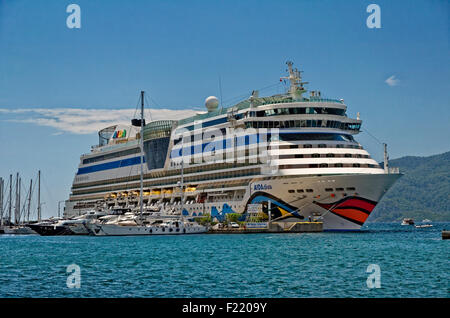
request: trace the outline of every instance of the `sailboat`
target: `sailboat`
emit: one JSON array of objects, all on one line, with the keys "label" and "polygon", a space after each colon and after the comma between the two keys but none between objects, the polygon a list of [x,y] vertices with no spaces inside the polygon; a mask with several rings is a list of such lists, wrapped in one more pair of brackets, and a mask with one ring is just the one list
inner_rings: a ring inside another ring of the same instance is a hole
[{"label": "sailboat", "polygon": [[[144,150],[144,128],[145,124],[144,115],[144,91],[141,91],[141,114],[140,119],[132,119],[132,125],[141,127],[140,134],[140,210],[138,215],[131,212],[112,218],[108,216],[101,217],[95,222],[86,223],[85,226],[90,233],[96,236],[123,236],[146,235],[169,235],[192,234],[207,233],[207,227],[201,225],[196,222],[185,220],[183,214],[183,207],[182,209],[180,219],[173,216],[162,216],[157,218],[153,217],[144,217],[143,186],[143,172]],[[183,192],[183,176],[181,179],[182,194]]]},{"label": "sailboat", "polygon": [[[20,219],[20,214],[21,210],[20,206],[21,190],[21,178],[19,178],[19,173],[17,173],[16,179],[15,202],[15,212],[14,210],[15,217],[15,221],[13,225],[11,218],[12,210],[12,175],[10,175],[10,180],[9,185],[10,189],[9,194],[9,211],[8,226],[3,226],[3,206],[2,209],[2,216],[1,220],[2,226],[2,233],[4,234],[23,235],[38,234],[25,224],[21,224]],[[31,202],[32,188],[32,184],[31,182],[29,192],[27,200],[28,200],[28,217],[29,219],[29,214]],[[0,203],[3,205],[3,180],[2,182],[1,191],[2,191]]]}]

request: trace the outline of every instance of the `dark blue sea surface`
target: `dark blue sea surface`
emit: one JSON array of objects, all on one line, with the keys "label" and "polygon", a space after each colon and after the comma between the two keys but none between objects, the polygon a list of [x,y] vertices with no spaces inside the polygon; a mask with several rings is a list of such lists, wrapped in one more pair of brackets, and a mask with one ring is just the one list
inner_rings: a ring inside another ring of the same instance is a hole
[{"label": "dark blue sea surface", "polygon": [[[450,297],[450,240],[441,240],[441,229],[450,229],[450,223],[435,223],[434,227],[421,229],[395,224],[370,224],[358,233],[349,232],[302,234],[256,234],[123,237],[63,236],[57,237],[23,236],[0,235],[0,297]],[[81,288],[68,288],[66,282],[69,275],[66,271],[69,264],[77,264],[81,270]],[[366,281],[369,275],[366,271],[369,264],[377,264],[381,270],[380,288],[368,288]]]}]

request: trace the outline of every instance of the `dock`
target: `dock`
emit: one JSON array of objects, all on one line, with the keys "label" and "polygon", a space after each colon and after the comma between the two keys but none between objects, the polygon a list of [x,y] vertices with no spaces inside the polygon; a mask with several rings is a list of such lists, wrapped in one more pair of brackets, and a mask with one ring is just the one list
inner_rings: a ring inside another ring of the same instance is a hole
[{"label": "dock", "polygon": [[312,233],[323,232],[323,222],[271,222],[265,227],[257,228],[249,227],[229,228],[231,227],[210,229],[208,233],[211,234],[240,234],[263,233]]}]

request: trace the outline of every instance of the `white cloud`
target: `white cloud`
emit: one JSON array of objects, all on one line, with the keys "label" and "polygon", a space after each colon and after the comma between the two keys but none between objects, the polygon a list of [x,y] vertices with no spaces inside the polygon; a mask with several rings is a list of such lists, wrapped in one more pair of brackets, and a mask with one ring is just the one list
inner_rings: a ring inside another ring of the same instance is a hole
[{"label": "white cloud", "polygon": [[385,80],[385,84],[386,82],[389,86],[393,87],[391,86],[397,86],[399,84],[400,80],[395,77],[395,75],[393,75],[391,76]]},{"label": "white cloud", "polygon": [[[54,135],[65,132],[75,134],[86,134],[95,133],[108,126],[119,124],[129,125],[131,120],[135,115],[135,110],[131,109],[92,109],[70,108],[38,108],[10,109],[0,108],[1,117],[7,117],[6,121],[12,122],[33,124],[41,126],[52,127],[58,130]],[[152,120],[167,119],[177,120],[197,114],[195,110],[146,109],[146,121],[150,122],[150,114]],[[138,112],[135,116],[139,116]]]}]

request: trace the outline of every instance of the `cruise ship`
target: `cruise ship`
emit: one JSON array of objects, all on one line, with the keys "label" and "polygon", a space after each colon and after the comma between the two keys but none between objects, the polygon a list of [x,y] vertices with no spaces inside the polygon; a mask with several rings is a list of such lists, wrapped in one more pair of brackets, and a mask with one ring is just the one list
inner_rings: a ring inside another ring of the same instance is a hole
[{"label": "cruise ship", "polygon": [[[287,76],[279,78],[288,84],[285,93],[263,97],[255,90],[249,97],[229,108],[219,107],[219,100],[212,95],[205,100],[206,110],[188,118],[151,121],[142,125],[115,125],[99,131],[99,144],[92,147],[90,152],[82,155],[64,211],[66,218],[80,215],[99,206],[110,209],[140,206],[141,159],[144,163],[143,180],[143,202],[147,209],[170,208],[173,214],[195,217],[208,215],[221,222],[229,213],[240,213],[242,220],[255,211],[267,214],[273,220],[283,220],[293,222],[322,220],[324,230],[359,230],[383,196],[401,175],[395,168],[389,168],[386,151],[384,167],[380,166],[355,139],[361,128],[361,118],[349,118],[344,100],[323,98],[320,91],[307,91],[300,72],[288,61]],[[139,142],[143,133],[143,144]]]}]

